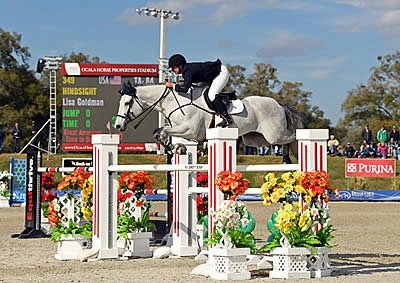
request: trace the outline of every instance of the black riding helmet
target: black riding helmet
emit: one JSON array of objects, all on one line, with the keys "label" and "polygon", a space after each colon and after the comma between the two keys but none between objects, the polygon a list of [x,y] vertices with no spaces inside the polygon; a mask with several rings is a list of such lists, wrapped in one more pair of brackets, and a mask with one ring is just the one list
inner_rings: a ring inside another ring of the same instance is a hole
[{"label": "black riding helmet", "polygon": [[179,67],[183,68],[186,63],[186,60],[184,56],[180,54],[175,54],[170,57],[168,62],[169,68],[178,67]]}]

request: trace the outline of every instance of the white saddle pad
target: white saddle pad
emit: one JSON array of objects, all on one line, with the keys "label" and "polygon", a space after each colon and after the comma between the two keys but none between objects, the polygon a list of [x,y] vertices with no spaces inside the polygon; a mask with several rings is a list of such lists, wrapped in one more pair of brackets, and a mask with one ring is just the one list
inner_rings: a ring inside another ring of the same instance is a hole
[{"label": "white saddle pad", "polygon": [[237,99],[235,100],[231,100],[231,102],[228,107],[228,113],[231,114],[237,114],[241,113],[244,109],[244,106],[241,100]]}]

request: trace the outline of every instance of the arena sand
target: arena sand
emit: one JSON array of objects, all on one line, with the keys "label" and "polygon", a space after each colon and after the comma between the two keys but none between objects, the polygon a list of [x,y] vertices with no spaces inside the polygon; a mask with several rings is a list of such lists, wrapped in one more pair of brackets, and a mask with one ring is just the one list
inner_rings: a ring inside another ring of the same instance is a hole
[{"label": "arena sand", "polygon": [[[21,232],[24,224],[24,208],[0,208],[0,282],[209,282],[213,280],[200,276],[190,275],[191,270],[200,263],[190,258],[148,259],[132,259],[125,261],[110,260],[93,262],[65,261],[59,261],[54,258],[56,246],[50,239],[12,239],[9,234]],[[400,282],[400,203],[370,203],[366,202],[352,203],[330,203],[332,222],[335,228],[335,241],[337,245],[330,256],[332,265],[335,269],[332,276],[319,279],[313,279],[311,282]],[[259,247],[264,242],[268,235],[265,227],[267,217],[271,215],[274,208],[264,206],[259,202],[247,202],[249,209],[255,217],[257,222],[255,233]],[[268,271],[252,271],[252,278],[250,282],[276,282],[281,280],[273,280],[268,278]],[[310,282],[309,280],[287,280],[284,282]],[[158,203],[154,207],[166,205]]]}]

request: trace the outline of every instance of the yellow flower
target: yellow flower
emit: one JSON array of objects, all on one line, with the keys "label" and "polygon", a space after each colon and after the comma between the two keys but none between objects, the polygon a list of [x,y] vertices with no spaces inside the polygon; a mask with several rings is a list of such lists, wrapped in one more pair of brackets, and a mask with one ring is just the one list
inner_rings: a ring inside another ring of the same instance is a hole
[{"label": "yellow flower", "polygon": [[92,212],[90,208],[88,207],[82,207],[81,211],[83,215],[83,217],[87,220],[91,220],[93,212],[92,214]]},{"label": "yellow flower", "polygon": [[306,195],[305,194],[304,199],[306,202],[306,203],[310,203],[312,198],[311,195]]},{"label": "yellow flower", "polygon": [[272,203],[276,203],[278,202],[280,198],[280,194],[276,192],[273,192],[271,195],[270,199]]},{"label": "yellow flower", "polygon": [[311,222],[311,219],[309,210],[306,211],[300,215],[299,221],[298,224],[301,229],[301,231],[303,231],[307,230]]}]

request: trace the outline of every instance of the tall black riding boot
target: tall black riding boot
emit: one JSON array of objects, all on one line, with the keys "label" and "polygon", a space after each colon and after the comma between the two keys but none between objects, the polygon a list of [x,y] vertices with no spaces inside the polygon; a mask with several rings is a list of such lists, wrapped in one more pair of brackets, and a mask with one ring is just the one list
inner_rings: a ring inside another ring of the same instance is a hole
[{"label": "tall black riding boot", "polygon": [[220,97],[216,96],[215,100],[213,102],[214,107],[216,111],[222,119],[222,121],[215,126],[224,128],[229,126],[232,122],[232,118],[231,117],[228,113],[226,105],[223,103]]}]

